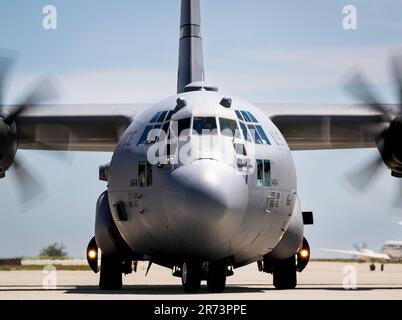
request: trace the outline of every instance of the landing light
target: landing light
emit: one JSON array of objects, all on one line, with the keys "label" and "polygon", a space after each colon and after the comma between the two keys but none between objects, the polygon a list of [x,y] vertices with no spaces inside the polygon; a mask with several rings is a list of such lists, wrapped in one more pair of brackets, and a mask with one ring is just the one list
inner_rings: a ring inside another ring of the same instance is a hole
[{"label": "landing light", "polygon": [[88,253],[88,257],[91,259],[95,259],[97,256],[97,252],[94,250],[90,250]]},{"label": "landing light", "polygon": [[309,256],[309,251],[305,249],[303,249],[300,253],[301,257],[306,258]]}]

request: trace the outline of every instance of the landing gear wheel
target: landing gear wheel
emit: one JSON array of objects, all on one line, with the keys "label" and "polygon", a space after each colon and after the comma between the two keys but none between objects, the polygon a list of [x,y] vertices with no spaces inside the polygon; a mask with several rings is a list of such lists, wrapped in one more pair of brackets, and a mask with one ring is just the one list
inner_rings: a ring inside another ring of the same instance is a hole
[{"label": "landing gear wheel", "polygon": [[370,264],[369,269],[370,267],[370,271],[372,271],[372,272],[376,270],[376,268],[375,264]]},{"label": "landing gear wheel", "polygon": [[273,271],[273,284],[276,289],[281,290],[288,289],[292,289],[296,288],[297,283],[296,264],[295,256],[288,259],[276,262]]},{"label": "landing gear wheel", "polygon": [[207,286],[210,292],[215,293],[221,293],[225,290],[226,282],[226,276],[227,266],[226,262],[218,261],[220,262],[210,263],[210,264],[208,268],[207,281]]},{"label": "landing gear wheel", "polygon": [[384,271],[384,264],[381,264],[381,271]]},{"label": "landing gear wheel", "polygon": [[102,254],[101,257],[100,278],[99,285],[102,290],[116,290],[121,289],[122,285],[122,279],[121,262],[119,258],[114,257],[110,256],[106,256]]},{"label": "landing gear wheel", "polygon": [[196,293],[200,291],[201,283],[201,279],[202,267],[201,263],[189,262],[184,262],[182,268],[182,284],[185,292],[190,293]]}]

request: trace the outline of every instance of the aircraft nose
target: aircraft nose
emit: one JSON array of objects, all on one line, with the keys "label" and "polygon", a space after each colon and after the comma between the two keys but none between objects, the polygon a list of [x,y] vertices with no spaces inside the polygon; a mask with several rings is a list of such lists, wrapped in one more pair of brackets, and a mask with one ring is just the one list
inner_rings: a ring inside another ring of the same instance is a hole
[{"label": "aircraft nose", "polygon": [[201,160],[190,165],[181,166],[172,172],[169,187],[165,188],[165,206],[170,225],[173,227],[183,245],[195,248],[210,248],[228,242],[238,230],[247,208],[248,203],[248,191],[245,179],[234,168],[219,162],[211,160]]}]

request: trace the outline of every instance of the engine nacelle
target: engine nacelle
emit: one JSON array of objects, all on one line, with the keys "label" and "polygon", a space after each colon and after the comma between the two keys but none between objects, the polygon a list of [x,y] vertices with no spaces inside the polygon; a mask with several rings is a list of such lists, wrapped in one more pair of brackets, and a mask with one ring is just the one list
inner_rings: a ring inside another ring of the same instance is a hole
[{"label": "engine nacelle", "polygon": [[96,243],[103,255],[112,256],[119,256],[123,258],[131,255],[132,251],[121,236],[113,220],[113,219],[109,204],[107,191],[103,192],[98,199],[96,210],[95,231],[95,235]]},{"label": "engine nacelle", "polygon": [[5,176],[5,172],[11,167],[14,161],[15,156],[17,149],[17,128],[15,122],[8,124],[0,117],[0,178],[3,178]]},{"label": "engine nacelle", "polygon": [[402,178],[402,147],[400,142],[400,138],[402,134],[402,117],[397,117],[392,121],[387,129],[380,135],[376,139],[376,143],[379,151],[383,160],[387,167],[391,170],[392,176],[399,178]]},{"label": "engine nacelle", "polygon": [[298,209],[293,216],[289,225],[285,233],[282,238],[273,250],[264,257],[270,260],[285,260],[289,258],[299,251],[302,245],[304,236],[304,226],[302,213]]}]

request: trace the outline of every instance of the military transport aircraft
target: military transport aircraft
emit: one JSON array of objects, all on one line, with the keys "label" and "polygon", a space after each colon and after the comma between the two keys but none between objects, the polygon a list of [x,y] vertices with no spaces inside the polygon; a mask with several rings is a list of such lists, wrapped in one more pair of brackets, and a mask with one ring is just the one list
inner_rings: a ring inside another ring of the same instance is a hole
[{"label": "military transport aircraft", "polygon": [[363,246],[355,245],[355,250],[344,250],[323,248],[319,250],[328,252],[335,253],[352,256],[371,263],[369,264],[370,271],[375,271],[376,267],[375,262],[381,263],[380,271],[384,271],[384,264],[388,262],[395,262],[402,260],[402,241],[398,240],[387,240],[384,244],[379,252],[368,249],[367,244],[361,245]]},{"label": "military transport aircraft", "polygon": [[358,258],[362,258],[363,260],[371,262],[369,266],[371,272],[376,270],[375,262],[381,262],[381,271],[384,271],[384,263],[394,261],[400,261],[402,257],[402,241],[391,240],[385,242],[379,253],[372,250],[365,248],[359,248],[356,250],[348,250],[326,249],[321,249],[321,250],[329,252],[349,255],[354,256]]},{"label": "military transport aircraft", "polygon": [[[96,272],[101,271],[99,284],[102,289],[119,289],[122,285],[122,275],[135,271],[136,261],[147,261],[170,268],[174,276],[181,277],[185,292],[198,292],[202,280],[206,280],[210,292],[223,292],[227,276],[233,275],[235,269],[251,263],[258,263],[259,271],[273,274],[273,284],[278,289],[296,288],[297,272],[304,271],[310,256],[310,248],[304,236],[304,224],[312,224],[312,213],[302,212],[297,190],[296,173],[291,150],[306,150],[361,148],[379,148],[381,157],[394,177],[402,178],[402,150],[399,140],[402,130],[402,117],[394,106],[385,106],[375,101],[362,76],[358,72],[352,77],[347,88],[363,100],[363,105],[260,105],[256,106],[237,97],[220,92],[218,88],[205,82],[199,0],[182,0],[177,93],[152,106],[70,106],[46,105],[44,99],[52,95],[51,83],[41,82],[23,102],[10,106],[2,106],[0,124],[0,173],[3,177],[11,167],[18,173],[22,184],[26,186],[30,173],[18,162],[17,149],[114,152],[110,162],[100,167],[99,178],[107,182],[106,191],[100,195],[97,204],[94,237],[87,247],[87,257],[90,267]],[[394,59],[394,70],[398,88],[402,88],[402,74],[398,59]],[[1,83],[3,84],[12,59],[2,58],[1,63]]]}]

